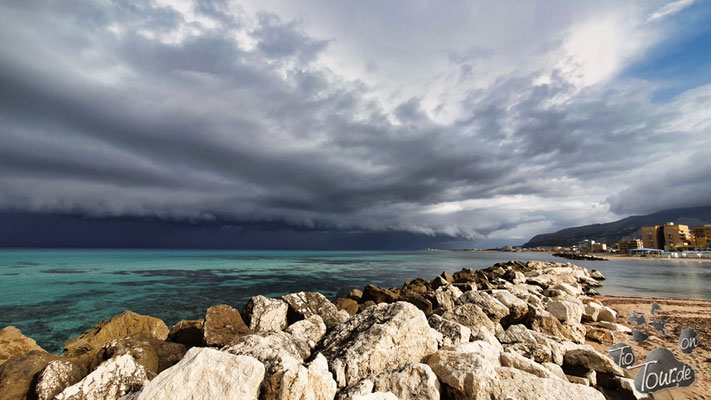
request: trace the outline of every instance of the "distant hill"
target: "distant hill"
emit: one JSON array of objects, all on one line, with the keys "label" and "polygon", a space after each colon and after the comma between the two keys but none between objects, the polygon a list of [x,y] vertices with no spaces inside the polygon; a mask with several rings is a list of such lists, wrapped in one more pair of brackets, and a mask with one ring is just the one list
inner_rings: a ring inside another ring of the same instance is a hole
[{"label": "distant hill", "polygon": [[530,239],[523,247],[554,246],[568,246],[576,244],[585,239],[590,239],[611,245],[622,240],[640,238],[641,227],[652,225],[661,225],[668,222],[696,227],[711,223],[711,206],[666,210],[646,215],[629,217],[613,222],[601,224],[596,224],[567,228],[554,233],[539,234]]}]

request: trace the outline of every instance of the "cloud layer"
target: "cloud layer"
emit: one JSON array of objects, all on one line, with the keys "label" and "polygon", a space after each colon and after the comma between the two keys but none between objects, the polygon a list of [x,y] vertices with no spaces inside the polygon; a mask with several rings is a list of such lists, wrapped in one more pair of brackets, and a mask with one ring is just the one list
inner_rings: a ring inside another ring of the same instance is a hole
[{"label": "cloud layer", "polygon": [[365,2],[354,4],[313,1],[307,11],[294,9],[293,3],[151,2],[135,5],[66,2],[21,2],[0,7],[0,209],[21,212],[61,212],[100,216],[137,216],[239,223],[280,223],[305,229],[391,231],[450,236],[455,241],[523,241],[533,234],[581,223],[610,221],[621,215],[711,203],[711,158],[706,156],[711,142],[711,86],[699,86],[663,103],[652,102],[655,83],[623,75],[623,71],[674,30],[663,22],[691,4],[649,5],[650,9],[622,8],[615,2],[591,9],[570,9],[567,3],[523,6],[455,3],[445,11],[438,4],[401,2]]}]

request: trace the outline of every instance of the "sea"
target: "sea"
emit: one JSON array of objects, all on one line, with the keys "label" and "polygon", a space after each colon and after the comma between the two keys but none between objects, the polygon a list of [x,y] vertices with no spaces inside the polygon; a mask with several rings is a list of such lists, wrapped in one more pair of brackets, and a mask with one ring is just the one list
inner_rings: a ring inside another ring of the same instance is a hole
[{"label": "sea", "polygon": [[[206,308],[219,304],[228,304],[240,310],[253,295],[276,297],[299,291],[318,291],[330,298],[344,296],[353,288],[361,288],[370,283],[384,287],[400,286],[405,281],[420,277],[431,279],[444,271],[452,273],[465,268],[479,269],[510,260],[569,261],[542,253],[507,252],[397,251],[256,251],[156,250],[0,250],[0,328],[13,324],[49,352],[60,352],[68,339],[79,335],[100,321],[127,310],[160,318],[170,327],[179,320],[203,318]],[[608,278],[600,290],[601,294],[711,300],[711,264],[691,261],[662,261],[649,259],[643,260],[575,261],[576,265],[599,270]]]}]

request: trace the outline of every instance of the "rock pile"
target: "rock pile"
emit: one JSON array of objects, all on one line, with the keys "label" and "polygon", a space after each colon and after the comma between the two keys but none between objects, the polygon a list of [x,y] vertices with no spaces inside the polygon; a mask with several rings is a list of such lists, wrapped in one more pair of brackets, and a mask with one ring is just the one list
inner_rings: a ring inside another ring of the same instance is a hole
[{"label": "rock pile", "polygon": [[450,399],[606,399],[603,393],[617,393],[622,398],[636,398],[629,381],[609,357],[584,344],[586,338],[605,342],[616,328],[614,311],[594,301],[599,277],[575,265],[533,261],[525,263],[512,261],[481,270],[464,269],[453,274],[444,273],[432,280],[415,279],[398,288],[382,288],[372,285],[352,290],[347,297],[331,301],[319,293],[300,292],[273,299],[256,295],[240,312],[226,304],[209,308],[202,320],[181,321],[171,329],[156,318],[127,312],[109,319],[67,343],[61,356],[47,353],[13,327],[0,330],[0,399],[164,399],[229,398],[269,400]]}]

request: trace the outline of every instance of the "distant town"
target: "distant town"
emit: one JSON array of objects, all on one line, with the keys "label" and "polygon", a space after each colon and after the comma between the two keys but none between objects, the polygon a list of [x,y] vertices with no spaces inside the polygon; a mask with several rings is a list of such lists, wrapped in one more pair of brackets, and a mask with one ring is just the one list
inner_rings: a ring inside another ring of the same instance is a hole
[{"label": "distant town", "polygon": [[[527,251],[578,254],[592,254],[599,253],[638,256],[645,256],[671,258],[711,258],[711,224],[697,227],[690,229],[688,225],[675,224],[671,222],[661,225],[645,226],[641,228],[639,238],[624,240],[612,244],[600,243],[594,240],[586,239],[573,246],[542,246],[538,247],[506,246],[502,248],[486,250],[503,251]],[[463,249],[454,251],[484,251],[480,249]],[[440,251],[437,249],[428,249],[428,251]]]}]

